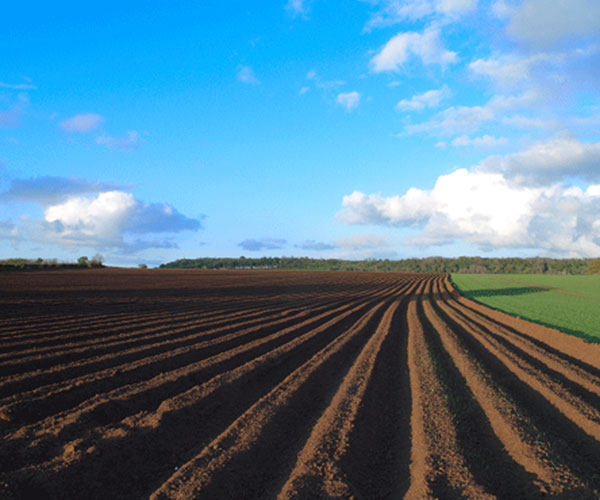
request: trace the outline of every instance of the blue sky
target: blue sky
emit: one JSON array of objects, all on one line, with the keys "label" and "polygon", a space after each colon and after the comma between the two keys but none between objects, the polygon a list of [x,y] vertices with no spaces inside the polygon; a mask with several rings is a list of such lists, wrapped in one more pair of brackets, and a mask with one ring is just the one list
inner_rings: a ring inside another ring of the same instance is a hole
[{"label": "blue sky", "polygon": [[67,260],[100,252],[110,265],[156,264],[183,257],[289,255],[353,258],[398,258],[438,255],[599,257],[600,253],[600,22],[600,3],[596,0],[412,0],[287,0],[263,2],[62,2],[4,6],[0,29],[0,256],[51,257]]}]

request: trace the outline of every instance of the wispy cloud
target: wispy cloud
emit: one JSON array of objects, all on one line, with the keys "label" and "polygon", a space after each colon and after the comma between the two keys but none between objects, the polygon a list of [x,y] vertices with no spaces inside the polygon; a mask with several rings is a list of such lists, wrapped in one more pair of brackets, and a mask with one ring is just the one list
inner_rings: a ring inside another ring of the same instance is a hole
[{"label": "wispy cloud", "polygon": [[375,28],[381,28],[390,26],[407,21],[414,21],[430,17],[437,19],[450,20],[457,19],[466,14],[473,12],[477,8],[478,0],[370,0],[370,2],[376,6],[376,10],[372,14],[364,29],[366,31],[370,31]]},{"label": "wispy cloud", "polygon": [[86,133],[97,129],[104,120],[104,117],[98,114],[92,113],[87,113],[83,114],[79,114],[64,120],[60,124],[62,129],[68,132]]},{"label": "wispy cloud", "polygon": [[405,131],[410,134],[428,132],[434,134],[446,135],[459,134],[467,134],[475,132],[484,124],[496,120],[500,122],[511,119],[506,112],[529,108],[539,102],[540,96],[536,91],[529,91],[519,95],[496,95],[483,105],[477,106],[452,106],[438,113],[429,120],[405,127]]},{"label": "wispy cloud", "polygon": [[127,134],[123,136],[110,136],[104,135],[96,137],[96,143],[107,147],[112,149],[131,150],[136,148],[140,143],[140,134],[136,131],[132,130],[127,132]]},{"label": "wispy cloud", "polygon": [[29,83],[11,84],[3,82],[0,82],[0,88],[3,88],[15,90],[34,90],[38,87],[34,85]]},{"label": "wispy cloud", "polygon": [[348,111],[351,111],[358,107],[361,98],[360,93],[354,91],[351,92],[343,93],[338,94],[336,100],[337,104],[343,107]]},{"label": "wispy cloud", "polygon": [[392,244],[391,240],[388,236],[375,234],[353,234],[346,237],[338,238],[335,242],[338,247],[356,250],[359,249],[369,249],[387,247]]},{"label": "wispy cloud", "polygon": [[248,239],[244,240],[237,245],[245,250],[252,251],[256,251],[276,249],[280,249],[285,247],[287,243],[286,239],[268,238],[262,238],[258,239]]},{"label": "wispy cloud", "polygon": [[27,93],[21,91],[16,94],[6,98],[5,101],[9,103],[7,106],[9,109],[5,111],[0,111],[0,127],[12,127],[20,125],[22,116],[24,115],[29,105],[29,98]]},{"label": "wispy cloud", "polygon": [[458,137],[454,139],[451,143],[452,146],[459,147],[465,147],[472,146],[484,148],[492,148],[505,145],[508,143],[508,139],[501,137],[499,138],[485,134],[485,135],[478,137],[471,137],[464,135]]},{"label": "wispy cloud", "polygon": [[313,240],[306,240],[299,244],[295,245],[295,247],[305,250],[316,251],[323,251],[335,249],[337,246],[330,244]]},{"label": "wispy cloud", "polygon": [[249,66],[239,66],[237,73],[237,79],[241,82],[247,84],[256,85],[260,84],[260,82],[255,75],[253,69]]},{"label": "wispy cloud", "polygon": [[420,111],[424,109],[436,107],[445,99],[451,96],[450,90],[445,86],[440,89],[427,91],[421,94],[413,95],[411,99],[404,99],[398,102],[395,108],[400,111]]},{"label": "wispy cloud", "polygon": [[307,0],[288,0],[285,6],[286,10],[294,17],[300,16],[305,17],[308,13]]},{"label": "wispy cloud", "polygon": [[443,67],[458,62],[458,54],[445,49],[440,38],[441,31],[437,27],[428,27],[422,33],[414,32],[406,32],[400,33],[388,41],[378,54],[371,59],[371,67],[374,72],[397,71],[412,57],[420,59],[423,64],[428,65],[437,64]]}]

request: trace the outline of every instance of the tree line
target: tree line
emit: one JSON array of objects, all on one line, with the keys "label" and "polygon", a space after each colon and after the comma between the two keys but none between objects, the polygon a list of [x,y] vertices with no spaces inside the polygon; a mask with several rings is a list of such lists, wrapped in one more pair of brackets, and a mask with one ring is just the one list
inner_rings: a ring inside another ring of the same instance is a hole
[{"label": "tree line", "polygon": [[317,259],[306,257],[271,257],[249,258],[243,256],[238,258],[213,258],[207,257],[192,259],[179,259],[159,266],[164,269],[182,268],[187,269],[273,269],[306,270],[358,271],[474,273],[503,273],[560,274],[583,274],[600,271],[600,259],[557,259],[540,257],[528,258],[504,258],[460,257],[456,258],[430,257],[397,260],[381,259],[372,259],[355,261],[338,259]]},{"label": "tree line", "polygon": [[90,259],[86,256],[80,257],[76,263],[70,262],[63,262],[53,258],[45,259],[40,257],[36,259],[18,258],[0,259],[0,270],[24,270],[47,269],[83,268],[96,268],[103,267],[103,255],[97,254]]}]

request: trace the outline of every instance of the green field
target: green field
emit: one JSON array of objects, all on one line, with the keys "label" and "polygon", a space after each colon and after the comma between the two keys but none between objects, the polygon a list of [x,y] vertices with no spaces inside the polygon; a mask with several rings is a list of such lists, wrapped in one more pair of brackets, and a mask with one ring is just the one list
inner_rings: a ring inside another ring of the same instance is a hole
[{"label": "green field", "polygon": [[600,343],[600,275],[582,276],[515,274],[454,274],[450,275],[453,283],[464,295],[486,305],[500,310],[586,339],[590,341]]}]

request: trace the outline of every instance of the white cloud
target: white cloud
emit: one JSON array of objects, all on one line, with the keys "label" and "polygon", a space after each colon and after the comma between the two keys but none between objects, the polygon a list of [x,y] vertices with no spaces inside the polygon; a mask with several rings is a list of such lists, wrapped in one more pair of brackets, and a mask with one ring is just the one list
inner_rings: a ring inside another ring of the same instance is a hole
[{"label": "white cloud", "polygon": [[440,39],[440,30],[434,27],[430,27],[425,29],[423,33],[411,32],[406,32],[400,33],[389,40],[380,52],[371,59],[371,64],[372,70],[376,72],[389,71],[398,71],[403,64],[407,62],[410,56],[414,56],[420,59],[424,65],[438,64],[443,67],[458,61],[458,57],[456,53],[445,49]]},{"label": "white cloud", "polygon": [[346,82],[342,80],[323,80],[313,69],[306,74],[306,79],[314,82],[314,87],[324,90],[328,90],[333,89],[340,86],[345,85]]},{"label": "white cloud", "polygon": [[536,118],[528,116],[519,115],[504,116],[500,118],[500,123],[507,126],[520,128],[523,129],[558,129],[561,125],[560,121],[553,119],[548,119]]},{"label": "white cloud", "polygon": [[378,194],[367,195],[361,192],[357,191],[343,197],[342,205],[343,209],[337,214],[337,218],[348,225],[363,224],[386,225],[414,225],[427,219],[431,214],[431,203],[427,192],[416,188],[410,188],[406,194],[402,196],[383,197]]},{"label": "white cloud", "polygon": [[376,5],[380,8],[374,12],[365,27],[366,31],[376,28],[386,27],[406,21],[414,21],[428,17],[433,16],[444,19],[453,19],[474,11],[477,6],[478,0],[370,0],[370,2]]},{"label": "white cloud", "polygon": [[471,12],[475,10],[478,4],[478,0],[437,0],[436,5],[436,11],[451,15],[461,14],[466,14]]},{"label": "white cloud", "polygon": [[305,86],[301,88],[299,92],[300,95],[304,95],[306,93],[310,91],[310,87]]},{"label": "white cloud", "polygon": [[254,85],[260,84],[260,81],[256,77],[253,70],[250,66],[238,66],[237,79],[243,83]]},{"label": "white cloud", "polygon": [[514,5],[505,3],[504,1],[496,2],[494,10],[498,16],[507,19],[507,33],[514,39],[536,46],[549,46],[574,37],[595,37],[600,35],[600,3],[596,0],[524,0],[520,4]]},{"label": "white cloud", "polygon": [[[405,241],[411,244],[424,247],[445,244],[461,240],[484,247],[507,248],[528,248],[541,249],[561,255],[590,257],[600,255],[600,226],[597,222],[600,215],[600,199],[597,195],[598,187],[592,187],[586,191],[556,186],[542,188],[520,187],[514,186],[499,173],[474,172],[461,169],[447,175],[439,177],[433,189],[428,191],[411,189],[405,195],[386,198],[376,195],[367,195],[357,192],[343,198],[344,209],[338,215],[340,219],[349,224],[361,224],[393,226],[423,225],[422,233]],[[411,197],[416,203],[408,202]]]},{"label": "white cloud", "polygon": [[442,100],[446,99],[452,94],[446,86],[445,86],[440,89],[434,90],[430,90],[422,94],[412,96],[412,99],[404,99],[398,102],[395,109],[402,111],[419,111],[428,108],[436,107],[440,104]]},{"label": "white cloud", "polygon": [[[460,240],[487,248],[514,248],[544,250],[557,256],[600,257],[600,171],[597,167],[600,161],[600,143],[581,143],[573,138],[557,137],[550,141],[534,145],[526,151],[501,157],[494,155],[470,170],[462,169],[439,177],[431,190],[409,189],[405,194],[386,197],[376,194],[367,195],[358,191],[343,197],[341,211],[337,214],[338,219],[350,225],[410,226],[422,228],[420,233],[404,242],[422,247],[445,244]],[[565,184],[570,177],[578,177],[590,183],[586,189]]]},{"label": "white cloud", "polygon": [[549,84],[555,84],[559,80],[571,79],[566,65],[576,63],[583,58],[588,57],[591,53],[581,53],[577,51],[570,52],[541,52],[524,56],[516,54],[495,54],[485,59],[478,59],[469,64],[469,68],[473,74],[489,78],[494,83],[501,86],[517,86],[524,82],[546,88]]},{"label": "white cloud", "polygon": [[[40,226],[45,231],[37,237],[49,242],[60,244],[67,247],[80,246],[90,246],[104,248],[127,248],[130,244],[125,236],[138,234],[161,233],[172,233],[187,230],[198,230],[201,226],[200,222],[183,215],[170,205],[162,203],[144,203],[136,199],[132,194],[119,191],[106,191],[98,194],[94,197],[84,197],[74,196],[61,203],[47,206],[44,210],[44,221]],[[151,247],[155,246],[164,247],[165,243],[135,240],[134,245],[138,249],[142,246]]]},{"label": "white cloud", "polygon": [[140,134],[136,131],[132,130],[128,131],[126,135],[118,137],[104,135],[96,137],[96,143],[107,147],[113,149],[117,149],[128,150],[135,149],[139,145],[140,141]]},{"label": "white cloud", "polygon": [[338,105],[344,107],[347,111],[351,111],[356,108],[359,104],[360,100],[360,94],[355,91],[344,93],[338,94],[336,101]]},{"label": "white cloud", "polygon": [[504,145],[508,142],[506,138],[499,138],[492,136],[486,134],[480,137],[471,137],[464,135],[458,137],[453,140],[451,144],[456,147],[463,147],[472,146],[486,148],[492,148]]},{"label": "white cloud", "polygon": [[86,247],[95,247],[99,249],[116,249],[121,252],[130,252],[151,248],[172,248],[177,245],[168,239],[147,239],[148,235],[157,234],[162,235],[189,230],[194,231],[201,228],[201,220],[189,218],[177,211],[173,206],[166,203],[145,203],[135,198],[133,194],[122,191],[126,186],[108,182],[100,182],[77,178],[42,177],[29,179],[13,179],[8,190],[0,193],[0,203],[31,203],[39,205],[43,210],[45,218],[37,220],[22,216],[18,225],[9,221],[13,233],[18,233],[23,240],[54,244],[69,248]]},{"label": "white cloud", "polygon": [[84,133],[92,131],[98,128],[100,124],[105,120],[101,115],[92,113],[87,113],[85,114],[79,114],[62,121],[60,125],[62,129],[68,132],[75,132]]},{"label": "white cloud", "polygon": [[437,134],[447,134],[445,135],[472,133],[476,131],[485,123],[494,120],[504,120],[507,111],[532,107],[541,97],[535,92],[531,90],[517,96],[496,95],[483,106],[452,106],[438,113],[431,119],[422,123],[406,126],[405,131],[410,134],[427,132]]},{"label": "white cloud", "polygon": [[370,234],[353,234],[346,237],[338,238],[335,243],[338,247],[356,250],[361,249],[368,249],[386,247],[391,246],[392,243],[389,237],[384,235]]},{"label": "white cloud", "polygon": [[502,56],[497,56],[486,59],[478,59],[470,63],[469,68],[474,74],[491,78],[494,81],[505,84],[518,82],[520,80],[529,78],[529,67],[531,62],[531,58],[523,59],[504,55]]},{"label": "white cloud", "polygon": [[566,135],[560,135],[546,141],[537,143],[524,151],[504,156],[493,156],[484,160],[477,169],[483,172],[499,172],[506,178],[516,183],[528,185],[539,186],[554,184],[567,177],[576,177],[589,183],[600,184],[600,142],[581,142],[573,137]]}]

